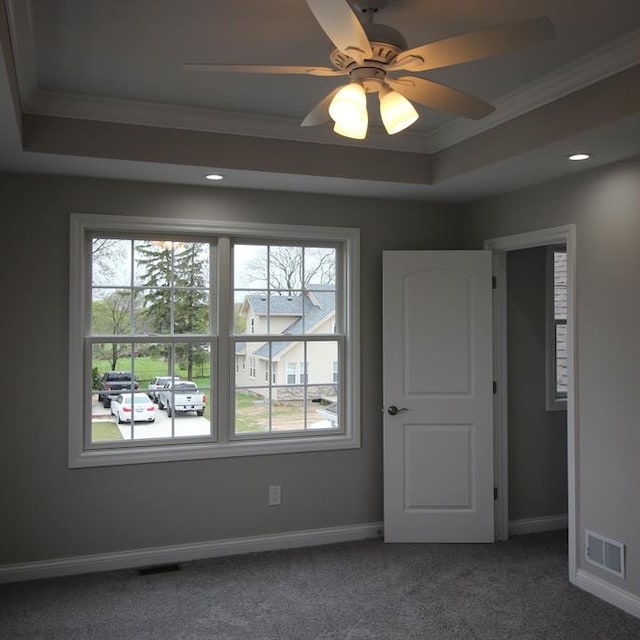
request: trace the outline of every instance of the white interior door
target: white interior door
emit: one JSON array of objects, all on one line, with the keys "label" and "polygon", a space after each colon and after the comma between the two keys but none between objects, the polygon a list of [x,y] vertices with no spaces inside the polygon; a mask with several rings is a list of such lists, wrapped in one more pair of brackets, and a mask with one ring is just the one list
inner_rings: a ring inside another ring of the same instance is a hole
[{"label": "white interior door", "polygon": [[383,255],[384,390],[384,529],[386,542],[494,542],[492,383],[491,251],[386,251]]}]

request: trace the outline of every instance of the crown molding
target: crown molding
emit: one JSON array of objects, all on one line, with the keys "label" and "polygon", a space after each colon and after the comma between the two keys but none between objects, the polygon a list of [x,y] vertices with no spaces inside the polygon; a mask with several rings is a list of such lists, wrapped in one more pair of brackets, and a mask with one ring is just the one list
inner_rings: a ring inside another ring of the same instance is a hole
[{"label": "crown molding", "polygon": [[24,103],[23,111],[27,114],[109,122],[215,133],[224,133],[254,137],[347,146],[423,153],[425,149],[424,135],[413,134],[402,138],[387,135],[382,128],[370,127],[367,140],[362,142],[349,140],[333,134],[328,126],[302,127],[298,118],[222,110],[188,107],[177,105],[118,99],[96,96],[44,91],[37,90]]},{"label": "crown molding", "polygon": [[437,152],[497,126],[519,116],[625,70],[638,64],[640,47],[640,28],[596,50],[493,102],[496,107],[494,112],[481,120],[471,120],[457,119],[440,127],[427,137],[426,144],[430,153]]}]

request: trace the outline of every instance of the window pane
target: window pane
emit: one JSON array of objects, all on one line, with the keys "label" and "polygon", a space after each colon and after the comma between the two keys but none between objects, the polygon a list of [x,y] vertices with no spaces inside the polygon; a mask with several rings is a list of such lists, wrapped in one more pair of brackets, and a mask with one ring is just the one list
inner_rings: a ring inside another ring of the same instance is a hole
[{"label": "window pane", "polygon": [[259,334],[268,333],[268,329],[267,325],[268,319],[269,300],[266,292],[262,291],[240,290],[234,291],[234,317],[233,321],[235,334]]},{"label": "window pane", "polygon": [[304,251],[304,281],[307,285],[333,285],[335,288],[336,278],[336,250],[332,248],[307,247]]},{"label": "window pane", "polygon": [[135,314],[139,312],[142,298],[139,294],[128,289],[121,289],[96,287],[92,289],[92,314],[91,335],[123,335],[132,333],[132,324]]},{"label": "window pane", "polygon": [[339,401],[326,403],[324,402],[314,404],[314,413],[309,416],[309,420],[308,429],[335,429],[339,428]]},{"label": "window pane", "polygon": [[210,324],[209,307],[209,292],[203,289],[187,289],[179,288],[174,291],[173,307],[174,317],[174,333],[188,335],[208,333]]},{"label": "window pane", "polygon": [[143,289],[140,294],[142,298],[142,307],[136,315],[136,321],[137,333],[146,333],[152,335],[164,335],[172,333],[172,327],[173,293],[171,289],[167,287],[153,288]]},{"label": "window pane", "polygon": [[305,419],[308,403],[305,399],[304,389],[280,388],[275,388],[273,391],[271,424],[273,433],[292,431],[300,431],[305,429]]},{"label": "window pane", "polygon": [[267,289],[267,247],[263,245],[256,245],[234,244],[233,250],[234,260],[234,289]]},{"label": "window pane", "polygon": [[103,238],[93,238],[91,243],[92,275],[92,286],[127,287],[131,285],[131,241],[127,240]]},{"label": "window pane", "polygon": [[266,397],[247,389],[238,389],[235,393],[235,425],[234,430],[237,435],[249,434],[264,433],[269,431],[269,403],[268,394]]},{"label": "window pane", "polygon": [[268,333],[275,334],[285,334],[298,335],[304,333],[303,314],[303,308],[307,302],[301,291],[293,291],[289,292],[281,291],[276,291],[271,293],[268,299]]},{"label": "window pane", "polygon": [[329,285],[309,285],[305,297],[305,306],[303,319],[300,325],[300,329],[299,333],[311,334],[319,334],[321,333],[332,334],[336,332],[335,314],[336,300],[335,289],[328,289]]},{"label": "window pane", "polygon": [[277,246],[271,245],[268,249],[268,289],[275,291],[280,291],[286,294],[292,294],[296,291],[301,290],[303,282],[303,252],[302,247],[288,246]]},{"label": "window pane", "polygon": [[169,240],[150,241],[146,240],[135,240],[134,245],[134,283],[139,286],[160,287],[169,287],[173,285],[173,265],[174,261],[173,242]]}]

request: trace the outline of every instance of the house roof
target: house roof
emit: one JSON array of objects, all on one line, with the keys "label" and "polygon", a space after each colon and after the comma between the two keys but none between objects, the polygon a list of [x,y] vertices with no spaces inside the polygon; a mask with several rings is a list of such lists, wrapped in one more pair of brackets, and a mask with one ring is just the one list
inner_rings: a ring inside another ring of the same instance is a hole
[{"label": "house roof", "polygon": [[301,294],[289,295],[272,295],[268,296],[260,294],[250,294],[245,296],[244,303],[250,306],[254,314],[260,316],[267,316],[268,314],[272,316],[300,316],[302,313],[303,297]]},{"label": "house roof", "polygon": [[[247,300],[253,310],[257,313],[256,307],[262,312],[258,315],[267,315],[267,308],[278,309],[279,313],[272,313],[272,315],[289,315],[297,318],[280,334],[287,336],[296,336],[312,330],[335,313],[335,306],[336,302],[335,287],[331,285],[308,285],[304,295],[286,296],[271,295],[267,301],[267,296],[247,296]],[[293,342],[274,342],[271,347],[271,358],[279,356],[291,346]],[[253,353],[257,356],[263,358],[269,358],[269,344],[264,344]]]}]

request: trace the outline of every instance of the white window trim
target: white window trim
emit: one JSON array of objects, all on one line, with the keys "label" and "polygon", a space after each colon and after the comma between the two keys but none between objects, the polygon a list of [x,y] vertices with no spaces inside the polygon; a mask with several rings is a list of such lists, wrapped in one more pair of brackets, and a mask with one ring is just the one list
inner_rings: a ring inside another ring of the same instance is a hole
[{"label": "white window trim", "polygon": [[546,326],[546,343],[545,348],[546,360],[545,366],[546,388],[545,398],[547,411],[567,411],[567,396],[559,397],[556,393],[556,385],[557,367],[555,322],[554,287],[555,278],[554,267],[554,253],[559,247],[555,245],[547,245],[546,250],[545,262],[546,266],[545,282],[546,306],[545,310]]},{"label": "white window trim", "polygon": [[[361,439],[360,406],[360,230],[352,228],[174,219],[132,216],[102,215],[71,213],[70,219],[69,372],[68,415],[68,467],[107,466],[153,462],[345,449],[359,447]],[[201,234],[207,236],[222,236],[218,245],[219,268],[217,288],[220,301],[219,318],[218,364],[223,362],[229,376],[223,381],[224,371],[220,368],[217,406],[220,441],[183,444],[171,443],[141,447],[120,447],[116,449],[87,449],[84,443],[84,422],[90,418],[90,399],[79,402],[86,384],[86,365],[83,361],[83,319],[90,315],[90,304],[85,295],[75,295],[86,287],[88,266],[83,256],[87,232],[119,232],[128,233]],[[232,300],[231,287],[230,243],[227,237],[253,239],[340,243],[343,247],[345,265],[339,270],[344,296],[336,302],[344,311],[345,359],[343,383],[345,392],[340,423],[346,426],[342,433],[260,440],[225,440],[222,425],[229,423],[231,414],[229,389],[233,389],[234,366],[228,338],[231,334],[229,306]]]}]

